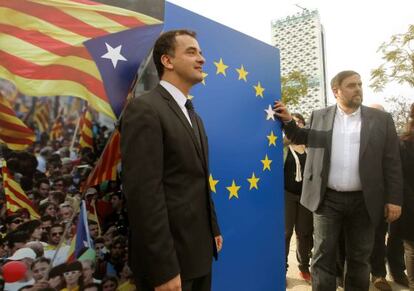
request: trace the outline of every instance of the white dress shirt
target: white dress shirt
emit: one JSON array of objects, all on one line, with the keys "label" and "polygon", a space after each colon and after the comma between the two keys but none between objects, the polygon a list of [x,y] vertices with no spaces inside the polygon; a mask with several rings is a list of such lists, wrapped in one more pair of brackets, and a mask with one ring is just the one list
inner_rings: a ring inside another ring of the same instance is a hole
[{"label": "white dress shirt", "polygon": [[328,187],[337,191],[358,191],[362,190],[361,182],[359,172],[360,133],[361,129],[361,110],[360,106],[353,114],[347,114],[337,105],[333,128],[331,158],[331,162],[328,179]]},{"label": "white dress shirt", "polygon": [[185,106],[186,100],[187,102],[187,97],[176,87],[170,83],[164,80],[160,80],[160,85],[164,87],[172,96],[186,117],[190,125],[192,126],[192,124],[186,107]]}]

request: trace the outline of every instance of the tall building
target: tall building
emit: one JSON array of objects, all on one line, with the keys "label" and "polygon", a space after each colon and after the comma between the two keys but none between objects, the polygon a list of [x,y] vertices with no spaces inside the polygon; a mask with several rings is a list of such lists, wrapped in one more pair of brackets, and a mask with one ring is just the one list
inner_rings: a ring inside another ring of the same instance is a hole
[{"label": "tall building", "polygon": [[320,17],[317,10],[311,11],[303,8],[303,12],[295,15],[272,21],[271,25],[272,37],[272,44],[276,47],[280,49],[281,61],[281,75],[283,76],[293,71],[300,71],[308,76],[308,95],[300,98],[298,105],[289,105],[290,112],[300,112],[308,118],[313,110],[323,108],[327,106],[326,81],[326,64],[325,60],[326,54],[324,40],[324,31],[320,21]]}]

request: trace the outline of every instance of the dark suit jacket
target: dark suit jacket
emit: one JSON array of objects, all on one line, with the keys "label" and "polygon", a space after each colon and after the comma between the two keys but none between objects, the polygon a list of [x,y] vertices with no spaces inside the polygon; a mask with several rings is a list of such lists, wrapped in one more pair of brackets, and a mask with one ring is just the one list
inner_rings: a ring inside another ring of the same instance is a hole
[{"label": "dark suit jacket", "polygon": [[[376,225],[384,216],[384,207],[385,203],[401,205],[402,201],[402,178],[401,163],[399,151],[399,142],[391,115],[373,108],[361,106],[361,122],[359,165],[359,171],[365,203],[372,222]],[[311,118],[309,128],[302,129],[296,126],[294,121],[284,125],[284,132],[293,143],[308,145],[308,151],[304,174],[301,202],[305,207],[312,211],[317,210],[323,200],[326,191],[330,165],[333,127],[336,110],[336,105],[324,109],[313,111]]]},{"label": "dark suit jacket", "polygon": [[180,273],[182,279],[189,279],[205,275],[211,270],[212,257],[217,254],[213,237],[220,234],[209,189],[208,150],[207,139],[201,119],[197,115],[197,120],[201,137],[201,149],[198,144],[192,127],[174,99],[162,86],[158,85],[154,90],[133,100],[127,107],[121,122],[122,181],[127,202],[130,226],[130,265],[135,275],[146,280],[155,287],[171,279]]}]

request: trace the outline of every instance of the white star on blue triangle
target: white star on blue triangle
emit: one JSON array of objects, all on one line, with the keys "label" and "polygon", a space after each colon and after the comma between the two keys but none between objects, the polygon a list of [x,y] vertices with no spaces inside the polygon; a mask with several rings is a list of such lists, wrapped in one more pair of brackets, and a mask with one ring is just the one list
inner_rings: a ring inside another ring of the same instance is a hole
[{"label": "white star on blue triangle", "polygon": [[106,47],[107,49],[107,53],[101,56],[101,58],[110,59],[112,63],[114,68],[116,68],[118,61],[127,61],[127,60],[121,53],[122,45],[120,45],[115,48],[114,48],[107,43],[105,42]]}]

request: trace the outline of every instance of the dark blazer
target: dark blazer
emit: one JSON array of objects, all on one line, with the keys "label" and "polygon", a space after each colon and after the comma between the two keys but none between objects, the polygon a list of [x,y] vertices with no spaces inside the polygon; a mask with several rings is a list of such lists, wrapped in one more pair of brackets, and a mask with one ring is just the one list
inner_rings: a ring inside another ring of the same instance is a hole
[{"label": "dark blazer", "polygon": [[211,270],[212,256],[217,254],[213,238],[220,234],[214,207],[209,191],[208,148],[207,139],[201,119],[197,115],[197,120],[201,137],[201,148],[198,144],[193,129],[175,100],[162,86],[158,85],[154,90],[131,101],[127,107],[121,122],[122,185],[126,197],[130,226],[130,265],[135,275],[146,280],[155,287],[171,279],[180,273],[182,279],[187,280],[208,274]]},{"label": "dark blazer", "polygon": [[404,197],[403,201],[402,214],[400,219],[396,223],[400,228],[400,234],[402,238],[410,241],[414,241],[414,229],[413,225],[414,217],[414,142],[406,140],[407,141],[401,141],[400,145],[402,165],[403,165],[404,185]]},{"label": "dark blazer", "polygon": [[[402,205],[402,178],[401,163],[399,151],[399,142],[391,115],[376,109],[361,106],[361,126],[359,160],[359,171],[365,203],[372,222],[376,225],[384,216],[384,206],[386,202],[398,205]],[[288,138],[294,143],[307,145],[308,151],[304,174],[301,202],[305,207],[312,211],[317,210],[324,198],[326,190],[330,166],[333,126],[337,105],[312,112],[309,128],[303,129],[299,128],[293,120],[284,125],[284,131]]]}]

